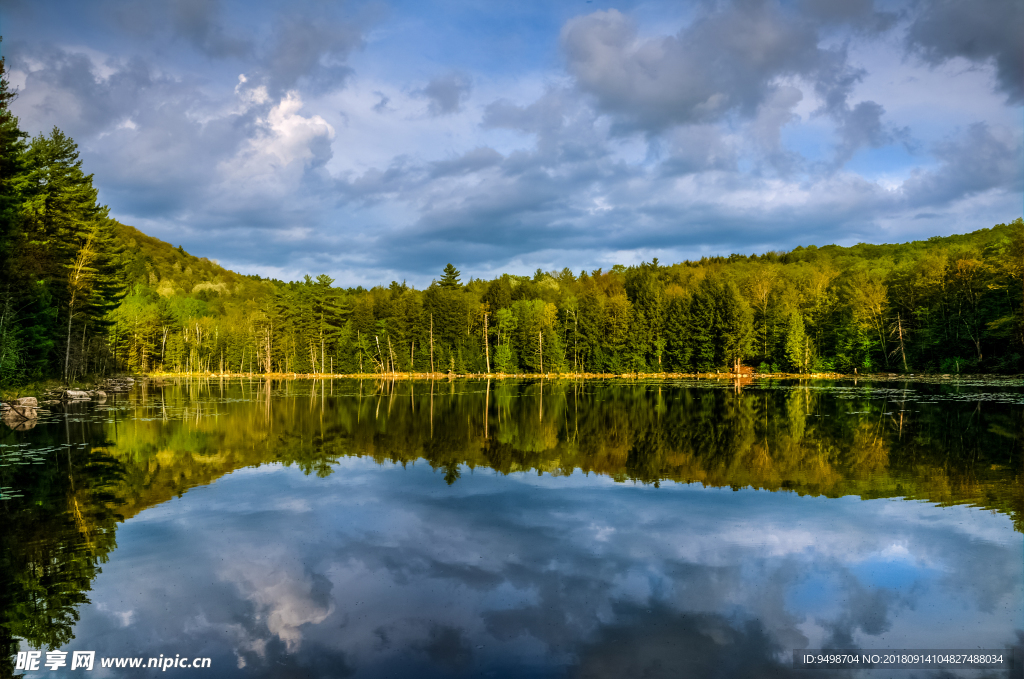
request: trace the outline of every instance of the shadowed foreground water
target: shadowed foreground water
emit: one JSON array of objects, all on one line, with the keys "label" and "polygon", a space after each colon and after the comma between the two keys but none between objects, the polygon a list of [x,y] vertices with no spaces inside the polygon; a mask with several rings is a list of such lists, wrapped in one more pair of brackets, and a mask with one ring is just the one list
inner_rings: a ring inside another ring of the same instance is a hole
[{"label": "shadowed foreground water", "polygon": [[[68,650],[68,666],[27,676],[70,676],[71,651],[92,649],[98,657],[209,656],[209,670],[168,668],[170,674],[227,677],[537,677],[987,676],[977,671],[794,670],[793,648],[1019,648],[1024,613],[1022,451],[1024,386],[1004,383],[902,384],[835,382],[360,382],[324,382],[196,381],[149,383],[101,403],[50,408],[31,429],[0,432],[0,640],[9,672],[16,650]],[[91,676],[170,676],[157,670],[103,669],[98,664]]]}]

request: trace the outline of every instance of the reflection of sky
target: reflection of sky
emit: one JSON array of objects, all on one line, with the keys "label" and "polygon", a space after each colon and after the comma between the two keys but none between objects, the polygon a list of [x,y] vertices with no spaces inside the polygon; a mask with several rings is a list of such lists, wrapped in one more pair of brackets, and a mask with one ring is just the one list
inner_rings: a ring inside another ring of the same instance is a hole
[{"label": "reflection of sky", "polygon": [[368,460],[346,458],[326,480],[277,466],[241,470],[142,513],[119,529],[118,547],[98,578],[68,650],[96,650],[98,656],[212,656],[216,676],[552,676],[636,676],[646,669],[653,676],[789,676],[789,650],[828,646],[872,648],[1002,647],[1014,641],[1022,611],[1021,537],[1005,516],[961,506],[939,507],[907,501],[836,499],[667,484],[661,488],[616,484],[604,477],[499,476],[488,470],[466,473],[450,488],[426,466],[379,467]]}]

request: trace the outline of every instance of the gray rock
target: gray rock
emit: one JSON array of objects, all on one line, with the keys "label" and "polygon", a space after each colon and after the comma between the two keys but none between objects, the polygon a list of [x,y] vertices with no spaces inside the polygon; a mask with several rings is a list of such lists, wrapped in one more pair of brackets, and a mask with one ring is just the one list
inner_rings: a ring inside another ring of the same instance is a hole
[{"label": "gray rock", "polygon": [[24,431],[32,428],[36,425],[37,419],[36,409],[28,406],[13,405],[2,413],[2,421],[13,430],[18,431]]},{"label": "gray rock", "polygon": [[38,407],[38,403],[36,397],[24,397],[17,399],[14,403],[14,405],[29,407],[33,408]]},{"label": "gray rock", "polygon": [[74,390],[66,390],[63,395],[64,398],[68,400],[89,400],[91,397],[90,393],[86,391]]}]

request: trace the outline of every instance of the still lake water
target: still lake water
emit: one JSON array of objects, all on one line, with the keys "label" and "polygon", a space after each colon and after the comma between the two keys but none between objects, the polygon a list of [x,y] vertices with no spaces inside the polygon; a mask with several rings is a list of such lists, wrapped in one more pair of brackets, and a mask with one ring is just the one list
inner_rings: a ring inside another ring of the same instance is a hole
[{"label": "still lake water", "polygon": [[[764,381],[454,382],[261,381],[151,381],[101,403],[48,407],[31,430],[0,430],[0,664],[19,650],[68,650],[67,667],[28,673],[32,677],[71,676],[71,651],[96,651],[94,676],[321,677],[776,677],[1007,676],[1003,673],[793,669],[793,649],[1005,648],[1020,647],[1024,622],[1024,457],[1024,385],[1018,382],[897,383]],[[212,669],[103,669],[99,658],[161,656],[210,657]]]}]

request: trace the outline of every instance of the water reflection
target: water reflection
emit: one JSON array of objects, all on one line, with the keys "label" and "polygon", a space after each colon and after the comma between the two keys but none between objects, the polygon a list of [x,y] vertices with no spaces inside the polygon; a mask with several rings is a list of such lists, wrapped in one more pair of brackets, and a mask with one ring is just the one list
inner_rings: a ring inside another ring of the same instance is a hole
[{"label": "water reflection", "polygon": [[[1021,390],[834,385],[496,382],[189,382],[146,385],[124,398],[42,414],[35,429],[0,436],[4,460],[2,605],[4,643],[93,650],[100,656],[210,655],[219,676],[282,676],[290,668],[313,676],[454,675],[695,676],[815,675],[789,668],[789,650],[804,647],[1000,647],[1014,642],[1022,611],[1020,460]],[[873,499],[914,496],[930,503]]]}]

